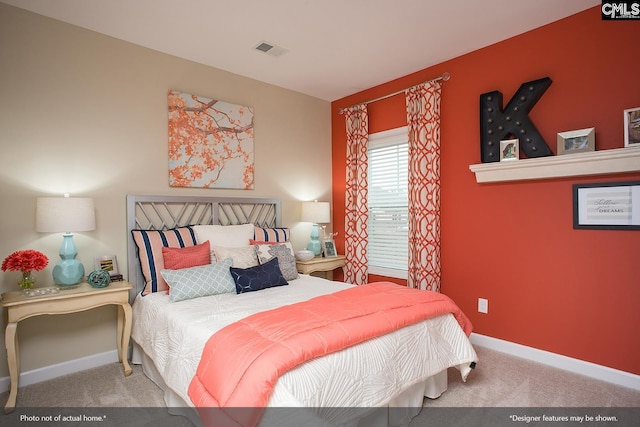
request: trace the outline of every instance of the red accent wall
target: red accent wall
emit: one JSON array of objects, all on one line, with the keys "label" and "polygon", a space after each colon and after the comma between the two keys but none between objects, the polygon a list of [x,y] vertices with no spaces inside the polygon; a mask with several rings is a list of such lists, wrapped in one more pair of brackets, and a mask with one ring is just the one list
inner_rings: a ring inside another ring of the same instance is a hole
[{"label": "red accent wall", "polygon": [[[596,149],[601,150],[623,147],[623,109],[640,106],[640,91],[637,84],[640,71],[636,41],[640,39],[640,26],[634,21],[601,21],[599,6],[578,14],[415,73],[336,101],[332,103],[333,194],[334,230],[344,230],[344,195],[346,139],[344,119],[338,109],[397,91],[448,72],[452,78],[444,84],[441,105],[442,292],[452,297],[471,319],[478,333],[640,375],[638,328],[640,320],[640,231],[573,230],[572,225],[572,183],[640,180],[640,173],[487,184],[477,184],[469,166],[480,162],[479,94],[497,90],[502,92],[505,105],[522,83],[549,76],[553,82],[529,115],[551,149],[556,153],[556,133],[591,127],[596,127]],[[406,125],[404,95],[399,95],[369,105],[370,133]],[[489,299],[489,314],[477,313],[478,297]],[[337,249],[344,251],[343,232],[336,237]]]}]

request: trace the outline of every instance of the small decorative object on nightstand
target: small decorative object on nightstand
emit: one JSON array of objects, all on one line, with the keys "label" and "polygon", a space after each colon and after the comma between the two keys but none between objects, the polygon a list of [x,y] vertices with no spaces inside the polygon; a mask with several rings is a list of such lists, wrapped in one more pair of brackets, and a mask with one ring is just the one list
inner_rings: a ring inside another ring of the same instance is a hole
[{"label": "small decorative object on nightstand", "polygon": [[325,257],[330,258],[337,257],[337,253],[334,241],[332,240],[325,240],[323,243]]},{"label": "small decorative object on nightstand", "polygon": [[92,287],[97,288],[103,288],[109,285],[111,278],[109,273],[105,270],[95,270],[89,274],[87,281]]},{"label": "small decorative object on nightstand", "polygon": [[300,250],[295,253],[296,260],[299,261],[308,261],[314,258],[315,256],[314,252],[313,252],[309,250]]},{"label": "small decorative object on nightstand", "polygon": [[18,284],[26,294],[35,283],[35,278],[32,271],[39,271],[45,268],[48,264],[48,258],[42,253],[38,251],[29,249],[14,252],[4,259],[1,267],[2,271],[21,271],[21,276]]}]

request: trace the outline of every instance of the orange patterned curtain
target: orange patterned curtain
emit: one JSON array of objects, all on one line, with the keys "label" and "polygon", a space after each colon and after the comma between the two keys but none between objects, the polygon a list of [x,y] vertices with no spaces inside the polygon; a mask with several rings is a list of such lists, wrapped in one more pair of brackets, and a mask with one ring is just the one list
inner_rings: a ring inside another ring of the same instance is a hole
[{"label": "orange patterned curtain", "polygon": [[408,132],[409,180],[408,184],[409,198],[409,240],[408,287],[439,292],[441,276],[440,257],[440,114],[441,84],[434,80],[405,90],[407,110]]},{"label": "orange patterned curtain", "polygon": [[368,114],[366,104],[351,107],[344,111],[346,124],[347,136],[346,158],[347,156],[345,206],[345,282],[360,285],[367,283],[368,279],[368,260],[367,256],[368,234],[367,228],[368,216],[368,129]]}]

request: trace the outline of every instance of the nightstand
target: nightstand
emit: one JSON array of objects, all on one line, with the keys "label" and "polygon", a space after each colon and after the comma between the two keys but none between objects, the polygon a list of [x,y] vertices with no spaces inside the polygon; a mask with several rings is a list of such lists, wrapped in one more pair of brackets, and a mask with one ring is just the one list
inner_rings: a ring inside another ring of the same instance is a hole
[{"label": "nightstand", "polygon": [[117,344],[119,359],[123,366],[125,376],[131,375],[132,370],[127,359],[131,328],[132,311],[129,302],[129,291],[133,286],[125,281],[110,283],[106,288],[93,288],[88,283],[83,283],[70,289],[42,288],[33,290],[43,292],[43,295],[27,296],[21,291],[15,291],[3,293],[0,300],[0,305],[6,309],[8,318],[5,335],[5,341],[11,385],[10,392],[5,408],[5,413],[11,413],[16,405],[19,376],[19,356],[17,336],[17,326],[20,321],[33,316],[73,313],[113,304],[118,306],[117,327]]},{"label": "nightstand", "polygon": [[345,259],[345,255],[339,255],[336,257],[317,257],[307,261],[296,261],[296,266],[299,273],[304,274],[310,274],[314,272],[325,272],[325,278],[331,279],[333,276],[329,277],[329,273],[330,273],[337,268],[342,268],[344,274]]}]

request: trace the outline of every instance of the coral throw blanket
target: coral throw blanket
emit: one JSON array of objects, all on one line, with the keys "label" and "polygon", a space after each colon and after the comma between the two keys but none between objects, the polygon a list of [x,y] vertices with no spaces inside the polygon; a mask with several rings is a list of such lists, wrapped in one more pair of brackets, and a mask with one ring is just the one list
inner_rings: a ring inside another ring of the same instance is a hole
[{"label": "coral throw blanket", "polygon": [[462,311],[446,296],[435,292],[412,289],[388,282],[379,282],[355,287],[302,302],[255,314],[229,325],[213,335],[206,344],[197,370],[188,390],[189,397],[198,409],[205,426],[235,426],[252,427],[258,423],[275,385],[281,375],[308,360],[331,353],[435,316],[452,313],[468,337],[473,327]]}]

